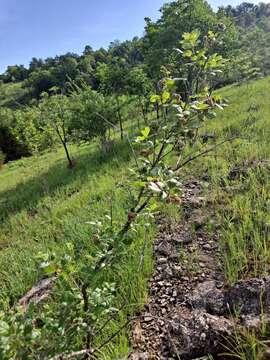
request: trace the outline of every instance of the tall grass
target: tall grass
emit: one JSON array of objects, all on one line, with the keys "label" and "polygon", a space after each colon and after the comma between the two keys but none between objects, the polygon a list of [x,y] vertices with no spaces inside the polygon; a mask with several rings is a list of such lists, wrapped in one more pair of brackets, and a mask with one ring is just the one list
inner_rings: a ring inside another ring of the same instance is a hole
[{"label": "tall grass", "polygon": [[209,182],[210,195],[220,224],[222,255],[222,261],[226,278],[231,282],[249,277],[269,274],[270,266],[270,220],[269,216],[270,204],[270,187],[269,183],[270,167],[270,104],[270,79],[266,78],[238,86],[233,86],[220,90],[221,94],[229,100],[229,107],[217,114],[217,118],[207,127],[206,134],[210,135],[215,139],[212,143],[217,143],[225,139],[232,137],[236,139],[219,147],[207,157],[201,158],[193,166],[199,175]]},{"label": "tall grass", "polygon": [[[126,221],[126,210],[129,206],[127,193],[120,185],[126,176],[126,169],[129,165],[131,153],[128,142],[118,141],[111,154],[104,154],[97,144],[70,148],[77,161],[76,167],[72,170],[67,168],[64,154],[62,150],[9,163],[0,174],[0,221],[1,225],[0,236],[0,307],[6,308],[7,304],[12,305],[42,277],[40,256],[47,254],[56,258],[64,257],[67,243],[72,243],[79,254],[77,266],[88,253],[90,257],[96,250],[96,245],[93,239],[94,230],[90,223],[99,220],[110,222],[109,215],[114,223]],[[154,236],[155,226],[139,227],[132,234],[134,240],[119,256],[117,266],[106,271],[103,280],[97,274],[93,276],[93,283],[99,284],[105,281],[115,283],[116,291],[114,306],[121,309],[115,321],[110,322],[101,338],[97,340],[101,342],[127,321],[127,316],[131,315],[143,305],[147,294],[147,280],[151,273],[152,265],[151,242]],[[128,351],[128,332],[126,327],[103,351],[104,358],[113,358],[125,355]],[[58,346],[60,341],[55,333],[55,339],[48,334],[52,348],[55,341]],[[56,302],[50,307],[61,312],[61,305]],[[124,298],[126,304],[122,306]]]}]

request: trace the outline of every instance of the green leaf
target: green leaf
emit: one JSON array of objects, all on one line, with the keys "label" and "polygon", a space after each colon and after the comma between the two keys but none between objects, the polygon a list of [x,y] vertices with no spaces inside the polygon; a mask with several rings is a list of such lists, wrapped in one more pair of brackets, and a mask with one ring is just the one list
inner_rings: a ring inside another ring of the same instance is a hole
[{"label": "green leaf", "polygon": [[139,187],[145,187],[146,182],[141,181],[137,181],[133,183],[134,186]]},{"label": "green leaf", "polygon": [[176,84],[175,83],[174,79],[170,79],[166,80],[166,85],[168,89],[174,89]]},{"label": "green leaf", "polygon": [[141,132],[145,139],[147,138],[150,133],[150,127],[146,127],[146,128],[141,131]]},{"label": "green leaf", "polygon": [[192,52],[191,50],[187,50],[184,52],[184,56],[187,57],[191,57],[193,53]]},{"label": "green leaf", "polygon": [[192,109],[193,108],[197,110],[205,110],[209,109],[209,105],[204,103],[200,103],[192,105]]},{"label": "green leaf", "polygon": [[147,127],[141,131],[142,136],[138,136],[137,139],[137,141],[143,141],[147,139],[150,133],[150,127]]},{"label": "green leaf", "polygon": [[188,33],[184,33],[183,35],[183,39],[184,41],[183,42],[187,44],[188,42],[191,46],[195,46],[199,38],[200,34],[200,32],[195,30],[195,31],[190,32]]},{"label": "green leaf", "polygon": [[150,99],[150,101],[152,104],[157,103],[161,103],[161,99],[159,95],[152,95]]},{"label": "green leaf", "polygon": [[163,92],[162,97],[162,103],[165,104],[170,98],[170,93],[168,91],[164,91],[166,92]]}]

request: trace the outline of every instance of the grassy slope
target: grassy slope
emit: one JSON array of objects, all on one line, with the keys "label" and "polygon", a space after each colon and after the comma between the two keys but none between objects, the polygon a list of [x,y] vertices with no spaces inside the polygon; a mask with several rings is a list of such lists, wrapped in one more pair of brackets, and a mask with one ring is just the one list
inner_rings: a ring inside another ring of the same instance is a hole
[{"label": "grassy slope", "polygon": [[224,112],[220,112],[216,120],[208,126],[207,133],[215,135],[217,142],[230,137],[238,137],[238,139],[223,145],[208,157],[199,160],[196,165],[201,176],[206,175],[210,178],[210,194],[221,224],[221,244],[224,250],[222,260],[228,281],[269,274],[270,266],[270,237],[269,228],[270,220],[269,216],[270,204],[269,166],[270,148],[269,140],[270,136],[270,79],[266,78],[239,86],[234,86],[223,89],[221,93],[229,102],[229,106]]},{"label": "grassy slope", "polygon": [[[36,268],[34,257],[40,251],[45,251],[52,248],[61,251],[61,245],[76,236],[77,239],[83,241],[89,238],[89,230],[85,225],[79,226],[80,221],[83,225],[87,221],[92,220],[93,214],[96,218],[103,216],[104,202],[95,200],[100,198],[113,187],[117,179],[121,180],[121,167],[129,157],[126,145],[121,145],[116,151],[116,156],[103,156],[96,148],[87,147],[80,149],[73,149],[73,153],[78,162],[75,170],[71,171],[67,168],[64,154],[61,149],[56,153],[48,153],[40,157],[25,159],[9,164],[0,176],[0,217],[2,222],[0,238],[0,245],[2,249],[0,256],[0,270],[5,284],[1,286],[2,290],[2,297],[6,289],[16,297],[24,292],[36,279],[37,273],[32,271]],[[18,281],[14,282],[14,274]],[[114,178],[116,171],[118,176]]]},{"label": "grassy slope", "polygon": [[[52,251],[60,255],[63,250],[63,244],[70,242],[81,244],[91,251],[91,229],[86,222],[102,218],[107,214],[112,199],[114,217],[122,220],[126,203],[126,194],[120,189],[115,202],[116,185],[122,180],[129,162],[128,144],[119,144],[111,156],[103,156],[95,145],[72,149],[78,162],[75,171],[67,170],[62,149],[55,153],[21,160],[10,164],[0,173],[0,220],[1,224],[0,241],[0,283],[2,300],[7,296],[17,299],[40,277],[38,253]],[[253,169],[244,177],[234,180],[229,180],[228,175],[231,170],[253,160],[269,159],[270,147],[268,141],[270,133],[269,79],[263,79],[250,84],[226,88],[221,91],[229,100],[230,106],[211,123],[206,132],[215,135],[219,141],[228,136],[238,136],[242,138],[217,149],[215,153],[195,161],[189,170],[194,171],[199,175],[208,176],[209,187],[212,200],[222,221],[221,230],[221,240],[224,247],[224,269],[229,280],[266,273],[269,269],[270,259],[269,228],[269,198],[268,171],[265,166]],[[145,235],[140,229],[136,241],[127,258],[120,260],[118,273],[111,275],[117,283],[121,283],[120,297],[126,297],[129,303],[140,303],[145,296],[146,284],[145,280],[151,268],[150,243],[145,263],[145,269],[139,275],[137,270],[140,259],[140,248]],[[110,356],[123,355],[128,349],[127,337],[124,333],[110,350]],[[148,236],[152,238],[153,228]]]},{"label": "grassy slope", "polygon": [[[92,240],[93,228],[86,222],[106,219],[105,215],[110,215],[110,208],[111,202],[114,220],[125,222],[125,208],[128,206],[125,191],[115,189],[122,180],[130,160],[130,150],[127,143],[119,143],[110,155],[104,155],[96,144],[79,148],[73,146],[72,153],[77,162],[76,168],[72,171],[68,169],[64,154],[61,149],[57,152],[21,160],[8,164],[0,174],[0,220],[1,224],[0,239],[0,282],[2,306],[7,302],[13,302],[28,290],[42,275],[39,266],[41,262],[39,254],[54,254],[58,259],[66,249],[65,244],[72,243],[79,249],[91,253],[96,247]],[[145,248],[145,260],[142,270],[138,272],[141,260],[141,250],[145,240],[152,238],[154,229],[146,230],[138,229],[137,240],[124,257],[119,259],[119,268],[117,274],[108,272],[106,276],[117,284],[122,283],[115,306],[121,306],[123,299],[127,299],[127,303],[141,306],[145,298],[147,287],[146,280],[151,270],[151,241]],[[113,347],[109,348],[108,352],[114,356],[123,355],[128,350],[128,339],[125,332],[118,337],[117,344]],[[127,312],[132,312],[130,306],[119,312],[118,326],[125,322]],[[115,330],[113,322],[108,330],[108,335]]]}]

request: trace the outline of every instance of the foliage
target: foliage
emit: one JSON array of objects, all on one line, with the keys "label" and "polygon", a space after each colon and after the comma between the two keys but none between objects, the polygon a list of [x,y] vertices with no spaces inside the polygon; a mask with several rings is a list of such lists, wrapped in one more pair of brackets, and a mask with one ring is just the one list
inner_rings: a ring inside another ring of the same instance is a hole
[{"label": "foliage", "polygon": [[[58,254],[54,253],[39,254],[37,261],[40,265],[38,275],[49,276],[57,274],[57,285],[53,292],[53,303],[48,302],[43,308],[34,307],[21,316],[20,311],[14,310],[9,314],[5,312],[2,317],[1,350],[1,358],[35,356],[39,357],[52,356],[58,353],[84,349],[92,349],[94,353],[103,349],[126,325],[128,312],[124,311],[118,300],[123,290],[132,292],[129,298],[137,297],[131,289],[130,278],[140,282],[139,276],[146,245],[137,240],[137,235],[144,233],[147,237],[150,213],[157,208],[157,199],[167,199],[173,196],[179,184],[177,171],[184,165],[178,163],[172,168],[167,161],[168,154],[173,153],[179,140],[186,141],[188,131],[199,128],[216,107],[221,107],[221,98],[210,94],[205,82],[207,74],[216,70],[218,64],[215,56],[206,48],[205,59],[203,63],[191,53],[188,58],[192,66],[200,69],[200,80],[197,85],[198,94],[190,94],[184,99],[176,92],[175,80],[167,79],[163,81],[160,95],[153,96],[151,100],[160,104],[163,116],[141,131],[141,135],[136,138],[136,142],[144,156],[137,158],[133,165],[130,179],[114,195],[118,203],[117,194],[125,203],[118,215],[118,220],[114,220],[113,202],[107,218],[102,215],[103,220],[87,221],[86,224],[92,228],[91,238],[93,243],[89,245],[89,234],[86,243],[75,241],[62,246]],[[71,115],[69,99],[62,95],[49,96],[45,95],[39,106],[42,115],[55,129],[61,140],[68,135]],[[130,273],[127,287],[117,275],[121,262],[126,261],[132,248],[139,252],[137,270]],[[78,102],[76,96],[86,96],[91,105],[94,97],[94,109],[98,108],[95,101],[100,101],[99,95],[89,90],[75,94],[75,106]],[[191,48],[198,46],[193,34],[185,35],[182,44]],[[115,317],[120,325],[120,330],[113,327]],[[117,285],[115,279],[122,285],[116,293]],[[108,326],[112,326],[108,335]],[[125,223],[125,213],[128,217]],[[59,342],[64,333],[65,337]],[[219,58],[219,65],[223,60]],[[78,103],[84,103],[83,99]],[[12,340],[18,338],[17,342]]]},{"label": "foliage", "polygon": [[149,108],[150,103],[149,102],[150,94],[153,88],[152,82],[150,80],[145,70],[142,66],[137,66],[132,69],[129,73],[127,80],[127,90],[130,95],[135,95],[138,99],[138,103],[142,113],[145,123],[147,122],[147,116],[150,109]]},{"label": "foliage", "polygon": [[54,129],[60,141],[64,148],[68,162],[70,168],[72,168],[75,164],[71,157],[69,153],[68,147],[68,143],[70,139],[70,130],[71,116],[70,101],[66,96],[62,95],[57,95],[49,96],[44,92],[42,100],[39,104],[39,109],[42,119],[41,123],[46,126],[48,124]]},{"label": "foliage", "polygon": [[[210,31],[204,43],[199,43],[199,33],[195,32],[185,33],[181,42],[183,49],[178,51],[180,58],[187,60],[189,72],[196,73],[195,84],[193,77],[179,79],[165,78],[160,83],[160,94],[151,96],[151,102],[158,105],[161,109],[161,117],[143,130],[137,141],[142,147],[141,152],[142,156],[136,162],[136,166],[131,173],[135,189],[138,188],[138,195],[134,195],[134,203],[122,232],[124,233],[132,226],[134,220],[148,205],[152,197],[163,199],[170,199],[176,196],[175,189],[179,184],[178,171],[190,161],[182,162],[182,154],[187,144],[196,140],[199,130],[203,125],[205,120],[215,117],[214,109],[222,109],[221,97],[210,93],[209,76],[213,76],[223,65],[222,57],[212,53],[211,48],[214,44],[213,40],[216,35]],[[166,163],[168,155],[178,150],[179,158],[174,167]],[[183,81],[188,90],[184,95],[176,92],[178,81]]]},{"label": "foliage", "polygon": [[[146,32],[144,38],[112,43],[107,51],[103,49],[95,51],[88,45],[81,56],[69,53],[59,57],[42,60],[33,58],[27,73],[20,67],[9,68],[2,78],[6,83],[24,80],[22,86],[33,96],[31,106],[16,110],[0,109],[0,145],[8,160],[37,153],[61,142],[71,168],[75,163],[68,152],[70,148],[80,155],[76,171],[68,172],[61,161],[62,154],[45,154],[40,165],[39,157],[22,160],[15,164],[10,164],[0,175],[4,185],[0,192],[1,221],[2,225],[0,263],[1,281],[0,358],[38,359],[88,348],[95,354],[118,358],[128,353],[127,325],[130,317],[139,308],[145,297],[146,280],[151,268],[151,239],[154,229],[151,218],[162,202],[169,204],[178,200],[184,170],[192,162],[199,173],[204,172],[213,180],[211,191],[215,202],[226,199],[226,185],[232,186],[229,169],[232,161],[242,162],[247,153],[245,143],[240,141],[239,152],[233,147],[226,147],[224,163],[208,157],[203,161],[199,161],[208,154],[201,139],[203,129],[207,120],[212,120],[225,105],[220,94],[212,91],[220,84],[251,79],[266,73],[268,61],[262,48],[268,42],[266,8],[259,6],[255,16],[259,19],[255,23],[253,7],[245,4],[238,8],[236,17],[232,9],[220,9],[216,14],[204,0],[182,1],[178,0],[163,6],[160,19],[156,22],[146,19]],[[225,200],[218,211],[225,227],[221,227],[221,244],[224,250],[222,262],[229,282],[252,275],[263,275],[269,270],[268,221],[264,216],[268,205],[268,170],[263,159],[258,170],[244,173],[244,196],[242,190],[227,204]],[[256,128],[259,140],[263,140],[256,154],[266,155],[268,148],[265,141],[266,128],[255,125],[258,120],[251,109],[247,110],[250,116],[239,125],[232,122],[239,119],[239,102],[237,102],[237,115],[225,119],[222,129],[214,128],[224,142],[246,131],[251,142]],[[41,306],[30,305],[26,312],[16,306],[18,298],[41,277],[58,277],[49,301]],[[126,112],[136,110],[139,105],[146,125],[135,135],[134,143],[124,141],[123,121],[127,119]],[[121,140],[109,155],[97,150],[95,138],[107,139],[109,130],[119,121]],[[70,143],[83,141],[92,142],[90,147],[79,149]],[[222,54],[235,55],[229,62],[224,61]],[[135,159],[127,164],[131,155]],[[255,55],[250,59],[251,49]],[[158,114],[154,120],[154,109]]]},{"label": "foliage", "polygon": [[[31,319],[32,326],[41,325],[39,336],[35,340],[35,346],[31,345],[30,336],[26,339],[22,337],[25,347],[18,341],[15,348],[28,352],[28,358],[46,358],[62,350],[78,350],[85,339],[84,321],[94,314],[94,311],[85,313],[83,310],[81,288],[82,282],[86,278],[91,280],[91,286],[88,291],[89,299],[101,288],[102,301],[113,300],[112,307],[119,310],[116,314],[113,309],[97,309],[95,313],[100,315],[96,325],[106,322],[110,313],[116,317],[105,326],[98,340],[100,344],[127,322],[127,316],[137,310],[144,300],[147,287],[146,278],[150,275],[151,265],[151,239],[153,235],[153,228],[139,226],[133,234],[134,244],[128,247],[122,247],[114,266],[107,266],[102,274],[94,271],[93,266],[98,256],[102,256],[104,246],[110,242],[112,221],[113,229],[117,229],[124,219],[123,214],[128,205],[125,190],[117,187],[121,181],[129,162],[130,153],[128,144],[121,142],[115,146],[113,153],[106,155],[100,152],[96,143],[79,147],[72,146],[72,151],[76,156],[77,162],[76,171],[69,172],[63,161],[63,151],[59,149],[52,153],[47,153],[39,157],[20,160],[15,163],[9,163],[1,180],[1,203],[1,228],[0,243],[10,242],[14,247],[8,247],[0,253],[1,283],[1,306],[6,312],[5,322],[10,324],[16,316],[12,333],[23,331],[24,323]],[[9,303],[13,303],[35,283],[39,277],[50,276],[56,270],[60,275],[51,300],[45,307],[30,309],[28,313],[21,316],[8,312]],[[128,334],[124,329],[114,341],[102,351],[113,358],[127,354]],[[109,290],[115,283],[116,291]],[[62,331],[67,332],[63,341]],[[17,281],[11,281],[15,273]],[[100,301],[98,296],[95,301]]]},{"label": "foliage", "polygon": [[174,48],[177,47],[180,40],[185,32],[189,32],[193,29],[198,29],[202,36],[206,35],[209,29],[218,30],[218,26],[221,21],[207,3],[202,0],[193,0],[188,2],[180,0],[178,0],[164,5],[161,10],[161,17],[156,23],[147,18],[146,21],[146,33],[144,39],[144,49],[145,61],[149,70],[151,77],[157,80],[160,78],[160,71],[163,65],[170,63]]},{"label": "foliage", "polygon": [[270,22],[269,18],[270,8],[269,4],[264,3],[256,4],[245,2],[235,7],[229,6],[220,8],[218,14],[228,17],[233,21],[238,28],[238,34],[235,41],[228,64],[226,72],[226,78],[228,82],[242,81],[260,76],[264,76],[269,74],[269,56],[270,26]]},{"label": "foliage", "polygon": [[51,72],[48,70],[38,70],[34,72],[33,72],[25,82],[23,87],[30,88],[32,93],[34,97],[39,98],[41,94],[45,91],[49,91],[48,90],[55,85],[56,85],[53,79]]},{"label": "foliage", "polygon": [[22,65],[17,65],[13,66],[8,66],[6,71],[2,76],[2,80],[7,83],[10,82],[17,82],[25,80],[28,76],[28,70]]},{"label": "foliage", "polygon": [[73,130],[73,134],[79,139],[86,141],[89,141],[96,137],[106,138],[107,129],[111,128],[116,122],[116,117],[114,104],[112,98],[108,96],[106,97],[86,86],[82,90],[79,88],[73,93],[72,102],[72,119],[71,126]]},{"label": "foliage", "polygon": [[125,59],[120,58],[116,58],[108,64],[100,64],[97,69],[97,75],[99,79],[100,83],[100,91],[107,95],[113,94],[115,96],[116,106],[116,113],[120,127],[121,135],[122,140],[123,138],[123,120],[122,107],[120,101],[120,97],[126,93],[126,85],[128,70],[127,64]]},{"label": "foliage", "polygon": [[[173,49],[177,46],[183,34],[194,29],[200,31],[201,38],[206,35],[209,29],[215,32],[221,29],[225,30],[219,43],[216,43],[216,51],[231,60],[226,70],[219,80],[217,86],[241,80],[249,73],[256,69],[258,74],[269,74],[269,5],[263,3],[256,5],[245,2],[235,7],[230,6],[220,7],[216,13],[204,0],[194,0],[190,1],[176,0],[164,5],[161,9],[161,17],[155,22],[146,17],[145,35],[141,38],[136,37],[130,41],[121,42],[116,40],[110,44],[108,51],[102,48],[95,51],[88,44],[81,56],[70,52],[53,58],[42,59],[32,58],[28,70],[21,65],[9,66],[4,74],[0,78],[5,85],[14,84],[19,84],[18,89],[6,103],[7,106],[14,107],[20,104],[30,104],[32,99],[39,99],[43,91],[49,92],[50,88],[54,86],[59,87],[61,93],[68,93],[70,79],[78,85],[85,83],[95,90],[101,90],[109,95],[126,93],[127,89],[132,93],[137,92],[135,88],[131,90],[129,74],[131,70],[137,71],[143,67],[149,81],[156,83],[161,76],[163,66],[174,63]],[[179,68],[175,63],[174,70]]]},{"label": "foliage", "polygon": [[[27,134],[31,127],[31,125],[25,126],[25,118],[21,124],[21,112],[13,112],[7,109],[1,109],[0,114],[0,138],[1,148],[3,152],[7,154],[7,160],[13,160],[18,158],[22,156],[26,156],[31,154],[31,144],[24,141],[28,138]],[[20,129],[21,125],[23,128],[21,133]]]}]

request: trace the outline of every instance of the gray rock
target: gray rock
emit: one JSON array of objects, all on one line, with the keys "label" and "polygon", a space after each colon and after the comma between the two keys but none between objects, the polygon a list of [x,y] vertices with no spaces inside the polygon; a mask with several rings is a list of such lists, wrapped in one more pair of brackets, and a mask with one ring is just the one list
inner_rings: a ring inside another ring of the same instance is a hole
[{"label": "gray rock", "polygon": [[204,309],[210,313],[210,314],[214,314],[223,315],[226,311],[225,298],[224,293],[216,288],[215,281],[205,281],[197,286],[195,290],[191,294],[188,298],[187,302],[192,308],[199,309],[199,308]]},{"label": "gray rock", "polygon": [[229,320],[224,317],[212,315],[203,310],[195,310],[193,311],[185,309],[172,319],[169,329],[168,336],[169,347],[171,354],[179,357],[182,359],[191,359],[197,357],[204,356],[210,353],[213,355],[225,350],[221,344],[224,343],[224,338],[231,336],[234,330],[234,327],[230,320]]},{"label": "gray rock", "polygon": [[270,277],[264,279],[255,278],[248,280],[244,281],[240,281],[232,285],[225,293],[225,300],[228,305],[231,312],[236,311],[240,311],[241,314],[255,314],[259,315],[263,311],[267,309],[270,305]]}]

